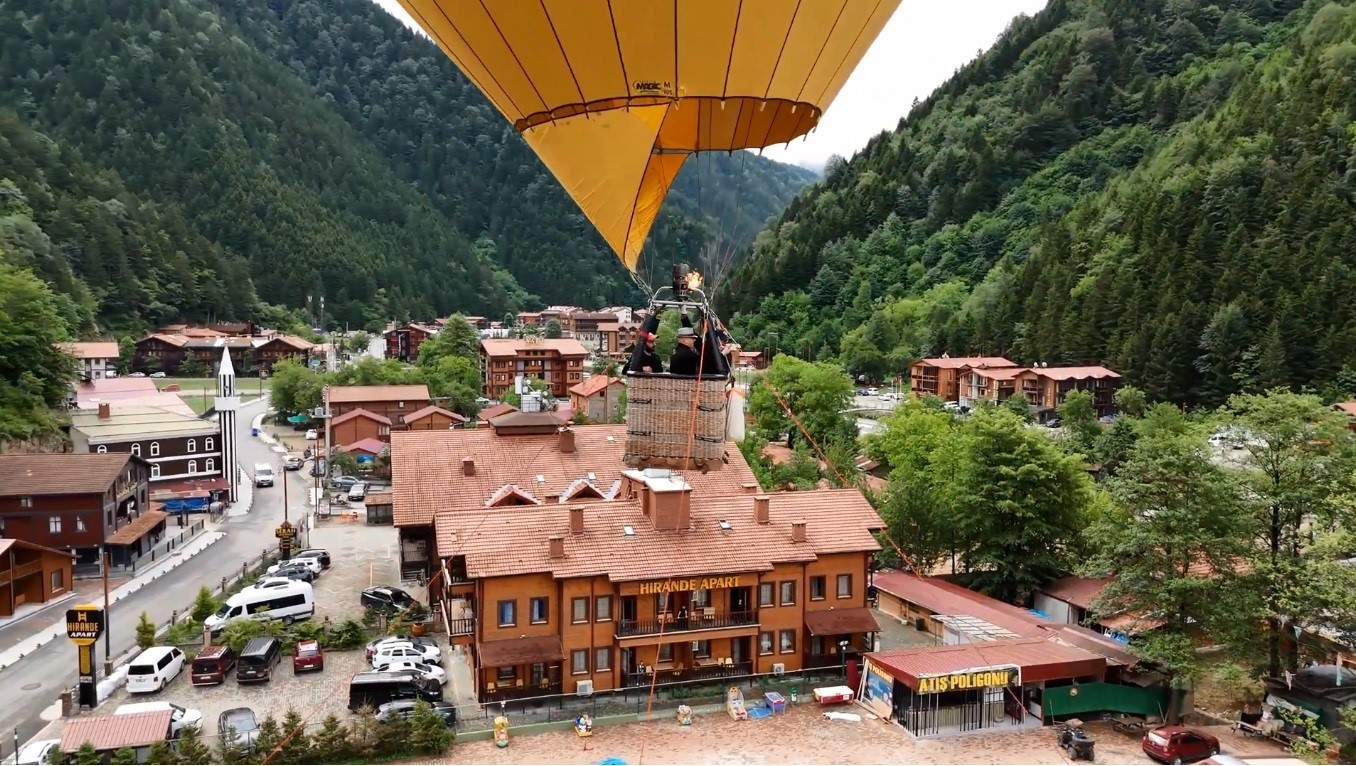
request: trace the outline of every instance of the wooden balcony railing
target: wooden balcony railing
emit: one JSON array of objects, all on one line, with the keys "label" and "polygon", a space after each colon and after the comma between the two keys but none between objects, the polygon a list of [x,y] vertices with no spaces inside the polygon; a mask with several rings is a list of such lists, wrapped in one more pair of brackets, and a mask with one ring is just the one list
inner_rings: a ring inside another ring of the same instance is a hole
[{"label": "wooden balcony railing", "polygon": [[653,676],[648,672],[625,673],[623,679],[624,687],[647,687],[651,685],[652,679],[657,684],[696,682],[751,675],[753,662],[742,662],[725,665],[714,665],[700,667],[677,669],[658,669]]},{"label": "wooden balcony railing", "polygon": [[559,681],[551,682],[544,681],[537,684],[526,683],[522,686],[504,685],[504,682],[494,682],[495,688],[491,691],[487,686],[486,693],[486,702],[506,701],[548,696],[562,694],[562,685]]},{"label": "wooden balcony railing", "polygon": [[473,635],[475,631],[475,617],[465,618],[451,619],[448,628],[448,636],[454,636]]},{"label": "wooden balcony railing", "polygon": [[21,578],[42,572],[42,562],[39,560],[18,565],[12,570],[8,569],[0,570],[0,585],[4,585]]},{"label": "wooden balcony railing", "polygon": [[758,624],[758,613],[751,611],[718,613],[707,616],[700,612],[683,619],[671,614],[661,615],[659,619],[645,620],[620,620],[616,629],[616,637],[622,637],[689,632],[736,627],[753,626]]}]

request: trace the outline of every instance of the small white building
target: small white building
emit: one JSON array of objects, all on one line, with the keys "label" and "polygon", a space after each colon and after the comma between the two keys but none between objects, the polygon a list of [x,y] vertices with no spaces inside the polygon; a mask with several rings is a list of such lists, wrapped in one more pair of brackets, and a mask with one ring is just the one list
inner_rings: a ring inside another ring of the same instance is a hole
[{"label": "small white building", "polygon": [[86,381],[97,380],[116,375],[116,367],[119,357],[119,344],[113,341],[101,341],[97,342],[82,342],[62,343],[57,346],[77,361],[78,372],[81,379]]}]

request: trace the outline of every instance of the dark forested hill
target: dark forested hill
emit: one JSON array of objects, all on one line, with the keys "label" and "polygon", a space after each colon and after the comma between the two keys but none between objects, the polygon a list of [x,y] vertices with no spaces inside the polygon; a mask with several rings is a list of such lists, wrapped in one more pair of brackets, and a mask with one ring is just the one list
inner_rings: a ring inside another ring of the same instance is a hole
[{"label": "dark forested hill", "polygon": [[1017,21],[991,50],[969,64],[900,123],[794,200],[729,281],[721,305],[735,311],[746,346],[772,345],[839,358],[854,371],[880,376],[898,372],[911,360],[928,354],[996,353],[1027,363],[1101,362],[1119,369],[1154,396],[1213,405],[1235,391],[1281,385],[1356,385],[1356,261],[1351,257],[1356,200],[1356,11],[1348,2],[1279,0],[1054,0],[1042,14]]},{"label": "dark forested hill", "polygon": [[[51,186],[69,190],[69,206],[108,202],[108,195],[136,193],[186,245],[170,249],[183,257],[153,273],[138,264],[160,263],[158,254],[122,243],[91,256],[82,220],[53,211],[44,230],[90,296],[79,297],[106,323],[149,322],[174,313],[190,318],[248,310],[250,285],[263,301],[299,307],[308,295],[326,295],[328,312],[338,321],[366,323],[401,315],[502,312],[533,301],[588,303],[634,299],[634,289],[604,244],[535,157],[431,43],[416,36],[367,0],[15,0],[0,4],[0,104],[87,164],[54,181],[31,162],[3,168],[20,190]],[[651,258],[664,261],[699,252],[707,242],[737,234],[742,244],[810,178],[808,173],[754,157],[720,157],[687,169],[656,232]],[[98,174],[102,191],[84,189]],[[190,270],[196,284],[179,290]],[[117,274],[136,276],[124,286]]]}]

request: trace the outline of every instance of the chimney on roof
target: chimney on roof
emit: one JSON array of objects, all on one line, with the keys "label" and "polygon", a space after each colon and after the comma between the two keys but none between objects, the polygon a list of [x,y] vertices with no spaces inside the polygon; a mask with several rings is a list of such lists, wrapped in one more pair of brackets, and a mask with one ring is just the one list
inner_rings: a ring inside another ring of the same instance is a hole
[{"label": "chimney on roof", "polygon": [[564,537],[559,535],[553,535],[548,538],[549,546],[549,558],[554,559],[559,559],[564,558]]},{"label": "chimney on roof", "polygon": [[802,543],[806,541],[806,523],[803,521],[794,521],[792,524],[792,531],[791,535],[793,543]]},{"label": "chimney on roof", "polygon": [[652,506],[652,495],[648,485],[641,481],[638,491],[641,503],[642,514],[647,518],[651,516]]},{"label": "chimney on roof", "polygon": [[658,477],[647,479],[645,492],[648,502],[651,521],[656,530],[679,531],[688,529],[691,525],[690,513],[692,488],[687,482],[680,478],[670,476],[662,478]]},{"label": "chimney on roof", "polygon": [[559,429],[558,438],[559,449],[562,454],[570,454],[575,452],[575,434],[572,428],[565,426]]},{"label": "chimney on roof", "polygon": [[111,418],[111,406],[107,403],[100,403],[98,406],[98,419],[105,420]]},{"label": "chimney on roof", "polygon": [[475,463],[473,458],[468,457],[462,459],[462,470],[464,476],[475,476],[476,472]]},{"label": "chimney on roof", "polygon": [[581,535],[584,531],[584,513],[582,508],[574,507],[569,509],[570,515],[570,535]]},{"label": "chimney on roof", "polygon": [[755,522],[761,525],[765,525],[770,523],[770,497],[766,495],[759,495],[754,497]]},{"label": "chimney on roof", "polygon": [[746,494],[757,494],[761,489],[760,485],[756,482],[741,483],[742,488]]}]

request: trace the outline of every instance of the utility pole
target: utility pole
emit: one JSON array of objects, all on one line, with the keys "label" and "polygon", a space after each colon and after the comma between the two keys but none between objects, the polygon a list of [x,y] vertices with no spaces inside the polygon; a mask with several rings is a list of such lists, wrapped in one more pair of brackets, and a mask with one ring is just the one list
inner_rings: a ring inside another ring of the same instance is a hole
[{"label": "utility pole", "polygon": [[109,554],[105,546],[101,546],[101,565],[104,602],[105,624],[104,634],[105,644],[105,662],[110,664],[112,660],[111,647],[111,624],[107,616],[110,608],[109,577]]}]

